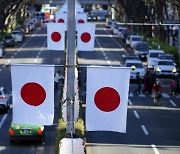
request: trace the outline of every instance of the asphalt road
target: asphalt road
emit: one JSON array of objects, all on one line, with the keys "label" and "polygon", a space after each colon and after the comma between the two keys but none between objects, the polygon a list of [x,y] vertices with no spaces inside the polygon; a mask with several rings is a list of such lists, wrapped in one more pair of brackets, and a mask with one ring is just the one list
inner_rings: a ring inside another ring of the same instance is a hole
[{"label": "asphalt road", "polygon": [[[136,95],[134,92],[136,88],[136,83],[130,83],[130,89],[128,105],[127,128],[127,133],[107,132],[100,131],[94,132],[86,132],[86,137],[87,147],[86,145],[87,154],[130,154],[173,154],[180,154],[180,124],[179,120],[180,116],[180,96],[173,97],[169,95],[170,91],[170,78],[159,78],[161,84],[163,88],[163,95],[161,101],[162,105],[157,107],[153,105],[153,96],[148,94],[144,95]],[[84,104],[84,108],[85,110],[86,72],[86,68],[83,66],[90,65],[97,65],[118,66],[122,66],[122,54],[127,53],[132,54],[132,51],[128,48],[125,47],[121,40],[119,40],[114,34],[113,36],[110,29],[105,28],[105,25],[98,24],[96,27],[95,51],[91,52],[87,52],[83,51],[78,53],[78,61],[80,66],[79,70],[81,79],[80,81],[81,89],[85,92],[81,94]]]},{"label": "asphalt road", "polygon": [[[136,84],[130,84],[130,88],[127,123],[127,133],[125,134],[113,132],[86,132],[86,141],[87,143],[86,148],[87,154],[142,154],[180,154],[180,104],[179,102],[180,96],[172,97],[169,94],[170,90],[169,87],[170,79],[166,78],[159,79],[163,87],[163,96],[161,100],[162,106],[153,106],[153,97],[149,95],[136,95],[134,92]],[[27,63],[50,64],[65,64],[65,53],[62,51],[53,51],[47,50],[46,40],[47,38],[46,33],[46,29],[37,29],[34,33],[27,36],[24,42],[17,45],[16,47],[7,49],[7,53],[0,61],[0,86],[4,86],[10,93],[11,89],[11,84],[10,67],[5,66],[8,63]],[[82,92],[80,95],[85,107],[86,73],[86,67],[83,66],[92,65],[121,66],[122,55],[127,52],[131,54],[131,49],[124,48],[124,46],[118,38],[111,33],[110,29],[106,29],[103,24],[97,24],[96,29],[95,49],[91,52],[85,51],[79,51],[78,56],[80,87]],[[44,143],[41,145],[37,145],[33,143],[21,143],[13,145],[10,145],[8,132],[10,124],[12,120],[12,109],[6,114],[0,113],[0,154],[12,154],[16,153],[21,154],[27,153],[31,154],[34,153],[53,154],[55,149],[56,129],[57,120],[58,118],[60,93],[56,91],[55,96],[55,121],[53,126],[45,127],[46,135]]]}]

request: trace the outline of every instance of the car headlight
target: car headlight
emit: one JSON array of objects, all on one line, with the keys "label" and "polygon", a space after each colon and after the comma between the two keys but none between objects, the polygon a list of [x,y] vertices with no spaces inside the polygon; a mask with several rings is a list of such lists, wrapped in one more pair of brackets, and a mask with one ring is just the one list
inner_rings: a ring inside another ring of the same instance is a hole
[{"label": "car headlight", "polygon": [[159,66],[156,70],[157,72],[161,72],[161,70]]},{"label": "car headlight", "polygon": [[134,71],[136,68],[134,65],[130,67],[132,68],[131,69]]},{"label": "car headlight", "polygon": [[176,73],[176,68],[174,67],[172,71],[174,73]]}]

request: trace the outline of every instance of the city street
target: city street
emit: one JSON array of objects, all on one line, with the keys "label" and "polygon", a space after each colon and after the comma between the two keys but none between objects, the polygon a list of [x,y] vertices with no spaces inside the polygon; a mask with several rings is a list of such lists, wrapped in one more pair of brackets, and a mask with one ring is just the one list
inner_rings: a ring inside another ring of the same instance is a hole
[{"label": "city street", "polygon": [[[129,88],[130,90],[128,104],[127,129],[127,133],[124,134],[115,132],[86,132],[86,150],[87,154],[145,154],[180,154],[180,94],[176,96],[170,96],[170,78],[159,78],[163,91],[161,101],[161,106],[153,106],[153,95],[146,94],[138,95],[134,92],[137,86],[135,83],[131,83]],[[6,54],[0,61],[0,86],[4,86],[10,94],[11,92],[11,81],[10,66],[7,64],[17,63],[21,63],[63,65],[65,64],[65,51],[59,51],[47,50],[47,33],[46,28],[42,29],[36,29],[32,34],[28,34],[23,42],[12,48],[7,48]],[[86,66],[93,65],[115,66],[122,67],[122,55],[128,52],[128,53],[132,54],[131,50],[124,47],[120,40],[113,34],[109,28],[105,28],[105,23],[96,23],[96,34],[94,51],[80,51],[77,53],[78,63],[80,90],[80,97],[83,103],[83,117],[85,117],[86,98],[85,100],[86,92]],[[45,128],[45,140],[43,144],[39,145],[35,143],[19,143],[12,145],[10,144],[9,135],[9,129],[12,119],[12,111],[13,105],[10,97],[11,108],[8,114],[0,113],[0,154],[14,154],[12,153],[25,154],[39,153],[48,154],[54,154],[55,152],[56,129],[60,107],[60,100],[61,92],[55,90],[55,116],[54,125]]]}]

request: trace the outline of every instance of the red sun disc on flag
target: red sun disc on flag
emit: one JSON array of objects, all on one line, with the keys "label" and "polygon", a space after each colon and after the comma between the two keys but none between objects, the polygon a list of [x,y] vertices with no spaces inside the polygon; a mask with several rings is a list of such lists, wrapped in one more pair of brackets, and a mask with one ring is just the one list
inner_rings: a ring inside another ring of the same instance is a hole
[{"label": "red sun disc on flag", "polygon": [[24,85],[23,86],[21,89],[21,96],[24,102],[28,104],[28,105],[37,106],[41,105],[44,101],[46,98],[46,93],[44,89],[40,84],[34,82],[30,82],[28,83],[27,83]]},{"label": "red sun disc on flag", "polygon": [[51,35],[51,39],[55,42],[56,42],[60,41],[61,37],[61,34],[58,32],[53,32]]},{"label": "red sun disc on flag", "polygon": [[120,104],[120,96],[118,92],[114,89],[110,87],[104,87],[100,89],[96,92],[94,99],[95,104],[99,110],[100,109],[102,111],[106,112],[110,112],[115,110]]},{"label": "red sun disc on flag", "polygon": [[84,23],[84,20],[83,19],[79,19],[78,22],[79,23]]},{"label": "red sun disc on flag", "polygon": [[58,23],[64,23],[64,19],[60,19],[59,18]]},{"label": "red sun disc on flag", "polygon": [[86,43],[90,41],[91,39],[91,35],[89,33],[85,32],[86,33],[82,33],[81,36],[81,40]]}]

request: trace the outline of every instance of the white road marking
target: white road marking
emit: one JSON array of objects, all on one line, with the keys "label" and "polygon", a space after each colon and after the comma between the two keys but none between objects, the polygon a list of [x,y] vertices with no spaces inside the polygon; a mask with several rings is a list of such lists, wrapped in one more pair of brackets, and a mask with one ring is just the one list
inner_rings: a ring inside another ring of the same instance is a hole
[{"label": "white road marking", "polygon": [[129,95],[129,97],[133,97],[134,96],[132,92],[130,92]]},{"label": "white road marking", "polygon": [[128,99],[128,103],[129,105],[133,105],[130,99]]},{"label": "white road marking", "polygon": [[141,125],[141,127],[145,135],[149,135],[149,134],[145,126],[143,125]]},{"label": "white road marking", "polygon": [[158,150],[154,144],[151,144],[151,146],[155,154],[160,154]]},{"label": "white road marking", "polygon": [[136,116],[137,119],[141,118],[140,117],[136,110],[133,111],[135,116]]},{"label": "white road marking", "polygon": [[162,96],[165,98],[170,98],[170,96],[166,93],[162,93]]},{"label": "white road marking", "polygon": [[7,117],[8,114],[5,114],[1,120],[0,123],[0,130],[2,126]]},{"label": "white road marking", "polygon": [[177,105],[171,100],[169,100],[171,104],[175,107],[177,107]]}]

